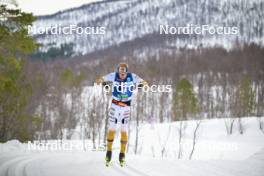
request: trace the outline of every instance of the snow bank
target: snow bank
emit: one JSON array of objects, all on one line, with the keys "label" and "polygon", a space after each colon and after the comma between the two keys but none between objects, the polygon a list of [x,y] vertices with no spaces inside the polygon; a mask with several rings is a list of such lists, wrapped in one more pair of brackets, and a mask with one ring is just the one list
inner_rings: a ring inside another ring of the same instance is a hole
[{"label": "snow bank", "polygon": [[16,140],[9,141],[0,145],[0,176],[73,176],[71,175],[85,176],[89,175],[94,176],[98,175],[117,176],[135,176],[139,175],[150,176],[162,176],[160,175],[172,176],[176,175],[181,176],[192,176],[194,175],[207,176],[213,175],[218,176],[247,176],[249,175],[262,176],[264,171],[263,165],[264,161],[264,133],[258,129],[258,120],[255,118],[245,118],[242,120],[244,128],[244,135],[239,134],[238,129],[237,122],[234,123],[233,135],[227,135],[225,128],[225,122],[229,119],[223,119],[203,120],[197,134],[197,142],[193,157],[194,160],[187,160],[191,149],[193,134],[197,121],[188,121],[186,127],[183,139],[183,156],[181,160],[176,159],[179,146],[178,143],[178,131],[180,122],[160,124],[142,124],[139,128],[139,137],[137,155],[134,155],[135,147],[134,143],[135,139],[135,128],[131,123],[131,131],[129,151],[126,158],[128,164],[122,169],[118,163],[119,143],[118,136],[115,142],[114,147],[112,165],[108,168],[104,166],[104,160],[105,152],[103,151],[51,151],[27,151],[27,144],[23,144]]},{"label": "snow bank", "polygon": [[[252,156],[256,153],[264,149],[264,133],[259,128],[259,123],[258,118],[251,117],[249,118],[243,118],[242,122],[244,129],[244,133],[242,136],[238,130],[238,119],[235,120],[232,134],[227,134],[226,128],[225,124],[229,124],[229,119],[224,118],[222,119],[218,119],[202,120],[197,132],[197,136],[196,143],[192,158],[196,160],[209,160],[213,159],[218,160],[243,160]],[[155,158],[162,158],[177,159],[179,150],[179,128],[180,122],[174,122],[172,123],[166,123],[160,124],[156,123],[148,124],[141,124],[139,127],[139,133],[138,144],[136,154],[141,156]],[[73,153],[79,151],[92,151],[92,144],[90,140],[77,140],[63,141],[63,144],[68,148],[72,146],[71,151],[65,150],[58,148],[58,150],[35,150],[29,151],[28,143],[21,143],[17,140],[12,140],[0,145],[0,155],[4,153],[21,152],[32,152],[36,153],[43,152],[68,152]],[[188,159],[192,150],[193,144],[193,137],[195,128],[198,121],[193,120],[183,122],[185,129],[183,132],[182,143],[181,142],[182,150],[182,159]],[[136,132],[136,128],[132,122],[130,128],[130,133],[128,151],[130,155],[135,155]],[[120,136],[118,132],[113,146],[113,150],[118,153],[120,149]]]},{"label": "snow bank", "polygon": [[[263,148],[264,148],[264,133],[259,128],[259,124],[258,119],[254,117],[244,118],[243,117],[242,122],[244,130],[244,134],[240,134],[238,128],[238,119],[235,119],[233,127],[233,134],[227,134],[226,125],[230,126],[230,119],[223,118],[223,119],[202,120],[197,132],[196,145],[192,159],[217,159],[240,160],[246,159]],[[178,158],[179,142],[179,130],[180,122],[173,122],[175,123],[155,124],[144,124],[139,129],[139,136],[138,141],[137,154],[146,156],[155,157]],[[184,121],[185,129],[183,133],[182,144],[182,159],[188,159],[193,146],[193,137],[195,128],[198,121]],[[131,132],[129,144],[129,153],[135,153],[136,128],[131,127]],[[118,150],[118,143],[114,145]]]},{"label": "snow bank", "polygon": [[26,150],[25,145],[21,143],[17,140],[11,140],[5,143],[0,143],[0,154],[2,153],[16,151],[22,151]]}]

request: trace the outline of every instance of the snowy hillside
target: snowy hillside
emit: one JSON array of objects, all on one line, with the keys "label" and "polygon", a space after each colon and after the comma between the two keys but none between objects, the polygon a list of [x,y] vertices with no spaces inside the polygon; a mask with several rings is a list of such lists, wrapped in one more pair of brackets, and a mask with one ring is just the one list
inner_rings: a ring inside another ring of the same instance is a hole
[{"label": "snowy hillside", "polygon": [[[0,176],[68,176],[76,175],[80,176],[84,175],[95,176],[99,175],[116,176],[135,176],[139,175],[144,176],[160,176],[165,174],[171,176],[177,175],[184,176],[191,176],[195,175],[208,176],[214,175],[218,176],[247,176],[249,175],[262,176],[264,171],[264,141],[263,139],[264,135],[258,128],[258,122],[256,118],[244,118],[245,132],[243,135],[238,134],[235,125],[233,135],[226,135],[224,123],[228,119],[203,120],[198,131],[197,145],[194,154],[193,160],[175,159],[175,153],[177,149],[177,139],[178,141],[177,128],[179,122],[175,123],[161,124],[145,124],[140,125],[140,153],[136,155],[133,154],[133,143],[135,131],[131,131],[130,145],[129,154],[127,154],[127,165],[122,169],[118,164],[118,160],[119,140],[116,138],[113,162],[109,168],[104,167],[104,152],[100,151],[76,151],[29,151],[26,144],[22,144],[17,141],[10,141],[4,144],[0,144]],[[193,128],[197,121],[189,121],[186,130],[185,141],[192,140]],[[189,153],[190,143],[184,144],[184,156]],[[161,146],[165,148],[165,155],[161,156]],[[132,124],[131,128],[134,128]]]},{"label": "snowy hillside", "polygon": [[[225,124],[231,120],[226,118],[222,119],[202,120],[196,134],[196,143],[194,153],[191,159],[204,160],[213,159],[236,160],[242,160],[247,158],[264,148],[264,133],[259,130],[259,123],[257,118],[243,118],[243,122],[245,130],[244,135],[239,134],[237,120],[234,124],[234,131],[232,135],[227,135]],[[180,122],[173,122],[175,123],[154,124],[156,123],[141,125],[139,131],[139,147],[138,154],[158,158],[162,157],[174,159],[178,157],[179,143],[178,145],[179,135],[179,128]],[[183,134],[182,145],[183,151],[182,159],[188,159],[193,146],[193,138],[196,125],[198,121],[185,121],[184,124],[186,127]],[[135,128],[131,127],[131,136],[130,140],[131,148],[129,152],[133,153],[135,137]]]},{"label": "snowy hillside", "polygon": [[[129,46],[136,46],[135,54],[141,54],[147,52],[155,52],[160,49],[176,48],[183,46],[193,47],[202,46],[212,46],[219,45],[228,48],[232,47],[235,42],[247,42],[245,43],[255,42],[263,45],[264,21],[264,0],[234,0],[230,1],[222,0],[190,0],[186,1],[178,0],[133,0],[129,1],[122,1],[100,2],[84,5],[80,7],[60,12],[53,15],[45,16],[40,16],[34,24],[35,27],[49,27],[57,25],[65,26],[74,25],[85,27],[85,26],[94,27],[105,27],[105,35],[89,35],[85,34],[81,35],[76,34],[70,35],[35,35],[39,42],[44,44],[43,51],[45,51],[52,46],[57,48],[62,44],[74,43],[74,53],[83,54],[90,53],[111,47],[125,44]],[[213,26],[239,27],[239,35],[209,35],[211,34],[195,36],[169,35],[164,36],[159,34],[159,25],[184,26],[189,24],[200,25],[207,24]]]}]

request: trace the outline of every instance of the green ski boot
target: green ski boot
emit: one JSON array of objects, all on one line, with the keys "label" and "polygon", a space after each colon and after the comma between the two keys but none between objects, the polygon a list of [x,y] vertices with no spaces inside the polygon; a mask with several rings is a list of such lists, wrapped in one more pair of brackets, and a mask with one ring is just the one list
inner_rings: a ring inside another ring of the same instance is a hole
[{"label": "green ski boot", "polygon": [[121,168],[122,167],[125,165],[125,154],[124,153],[120,153],[119,156],[119,160]]},{"label": "green ski boot", "polygon": [[105,159],[106,163],[107,168],[108,167],[110,163],[112,155],[112,151],[107,151]]}]

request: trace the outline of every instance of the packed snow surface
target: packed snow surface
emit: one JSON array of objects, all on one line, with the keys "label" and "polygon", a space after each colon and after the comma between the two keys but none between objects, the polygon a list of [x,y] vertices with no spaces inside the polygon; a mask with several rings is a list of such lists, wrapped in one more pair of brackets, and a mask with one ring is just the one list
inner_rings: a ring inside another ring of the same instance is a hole
[{"label": "packed snow surface", "polygon": [[[189,121],[186,126],[184,139],[183,158],[177,160],[177,143],[178,141],[177,128],[180,122],[160,124],[144,124],[140,126],[139,141],[139,151],[137,155],[134,154],[133,142],[135,130],[131,130],[130,147],[126,161],[126,167],[119,167],[118,159],[119,143],[117,138],[115,143],[112,163],[109,167],[105,167],[104,160],[105,152],[97,150],[93,151],[88,149],[86,151],[78,150],[71,150],[67,151],[59,150],[49,150],[45,151],[35,150],[28,150],[28,144],[23,144],[16,140],[9,141],[0,145],[0,176],[92,176],[154,176],[159,176],[163,175],[170,176],[212,176],[263,176],[264,170],[264,134],[259,128],[258,124],[259,122],[257,118],[243,118],[244,134],[242,135],[238,133],[236,121],[234,125],[234,130],[232,135],[226,135],[224,122],[228,119],[203,120],[197,134],[198,135],[195,151],[191,160],[188,160],[189,150],[191,143],[193,130],[197,121]],[[163,158],[160,150],[161,146],[165,148]],[[163,143],[167,141],[166,145]]]}]

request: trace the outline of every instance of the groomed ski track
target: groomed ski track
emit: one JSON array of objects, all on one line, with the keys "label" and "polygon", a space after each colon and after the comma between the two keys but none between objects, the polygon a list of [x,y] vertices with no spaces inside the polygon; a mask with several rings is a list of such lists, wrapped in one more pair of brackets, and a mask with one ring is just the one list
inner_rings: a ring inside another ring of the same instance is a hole
[{"label": "groomed ski track", "polygon": [[106,167],[104,161],[104,152],[37,152],[32,153],[27,152],[23,153],[4,153],[0,154],[0,176],[77,176],[160,176],[164,175],[169,176],[212,176],[210,175],[219,176],[263,176],[264,170],[264,150],[262,150],[245,160],[180,160],[148,158],[139,156],[128,156],[126,166],[122,167],[118,164],[117,156],[113,156],[113,161],[109,167]]}]

